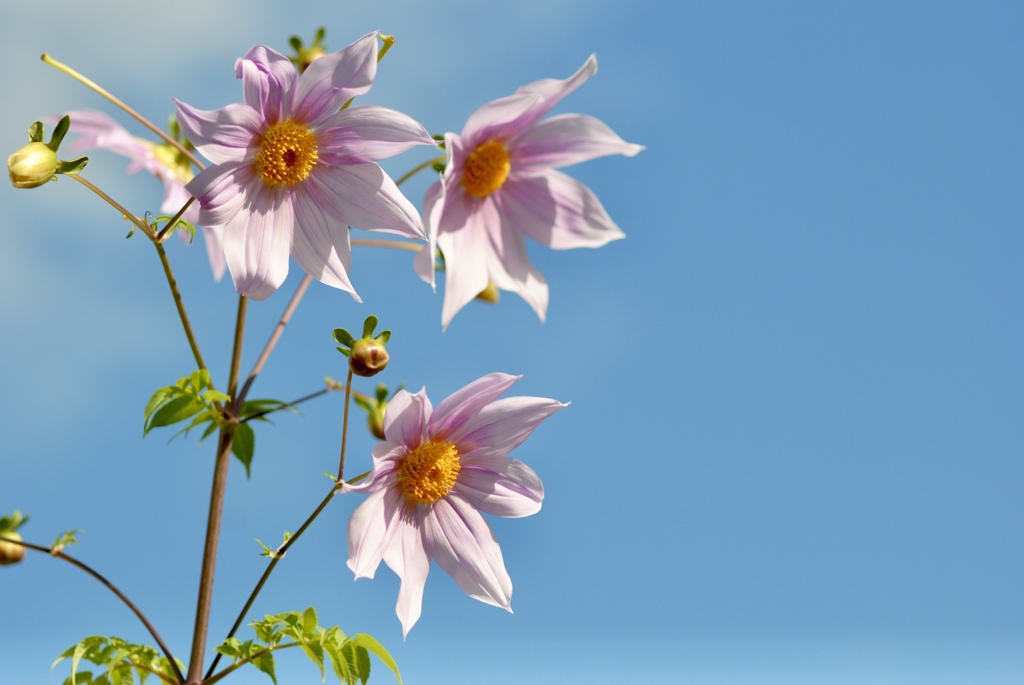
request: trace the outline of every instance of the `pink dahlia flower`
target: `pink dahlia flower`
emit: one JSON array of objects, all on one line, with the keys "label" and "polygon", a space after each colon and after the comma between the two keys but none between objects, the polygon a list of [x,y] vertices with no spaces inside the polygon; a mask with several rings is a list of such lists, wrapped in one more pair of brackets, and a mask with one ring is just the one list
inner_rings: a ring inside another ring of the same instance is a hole
[{"label": "pink dahlia flower", "polygon": [[494,372],[472,383],[445,399],[434,411],[424,389],[414,395],[401,390],[387,406],[384,421],[385,441],[373,448],[373,469],[364,481],[354,486],[343,486],[344,491],[372,493],[354,512],[348,527],[349,566],[357,578],[373,577],[382,559],[402,579],[396,610],[406,636],[421,614],[422,594],[432,558],[473,598],[510,610],[512,587],[498,543],[480,511],[501,517],[523,517],[540,510],[544,491],[538,476],[526,465],[506,455],[526,439],[541,421],[566,405],[550,399],[531,397],[496,399],[519,379],[513,376]]},{"label": "pink dahlia flower", "polygon": [[345,48],[315,60],[300,76],[290,59],[264,46],[253,47],[236,65],[236,75],[242,79],[245,102],[203,112],[177,100],[179,123],[192,144],[214,163],[185,186],[199,200],[201,225],[223,227],[225,259],[238,292],[258,301],[266,298],[284,282],[289,268],[289,253],[308,274],[359,299],[347,276],[351,258],[349,226],[388,232],[414,238],[426,237],[416,210],[375,162],[418,145],[435,144],[425,129],[406,115],[374,105],[340,109],[350,99],[368,92],[376,75],[378,40],[374,32]]},{"label": "pink dahlia flower", "polygon": [[[108,115],[98,111],[84,109],[66,113],[71,118],[69,131],[79,136],[67,146],[69,151],[83,151],[93,149],[104,149],[126,157],[131,161],[126,173],[133,174],[144,168],[159,179],[164,187],[164,197],[160,211],[173,217],[192,196],[184,187],[194,176],[189,160],[168,143],[156,143],[134,136]],[[225,263],[219,228],[203,227],[203,233],[209,259],[215,278],[219,281],[225,269]],[[199,206],[194,202],[181,217],[195,225],[199,219]]]},{"label": "pink dahlia flower", "polygon": [[558,102],[597,72],[596,58],[592,55],[575,74],[566,80],[544,79],[519,88],[513,95],[485,104],[470,116],[461,135],[446,133],[447,164],[442,179],[427,191],[424,202],[429,244],[416,259],[416,271],[429,283],[434,284],[434,248],[439,247],[444,255],[446,276],[442,323],[446,327],[456,313],[489,284],[520,294],[544,321],[548,300],[548,285],[527,258],[525,236],[554,249],[601,246],[624,235],[589,188],[554,169],[610,154],[636,155],[644,146],[627,143],[599,120],[582,114],[564,114],[540,121]]}]

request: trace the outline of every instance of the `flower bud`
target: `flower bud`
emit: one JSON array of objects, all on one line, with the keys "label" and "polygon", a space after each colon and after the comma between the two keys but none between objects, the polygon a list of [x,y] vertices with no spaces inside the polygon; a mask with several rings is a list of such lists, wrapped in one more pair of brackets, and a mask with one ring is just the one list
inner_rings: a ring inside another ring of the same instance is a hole
[{"label": "flower bud", "polygon": [[7,165],[11,182],[15,188],[34,188],[42,185],[54,177],[60,163],[55,152],[47,145],[41,142],[31,142],[13,154],[9,156]]},{"label": "flower bud", "polygon": [[384,344],[373,338],[363,338],[356,341],[352,347],[349,357],[349,364],[353,374],[363,377],[371,377],[384,369],[389,361],[389,356]]},{"label": "flower bud", "polygon": [[379,440],[385,440],[384,423],[384,412],[383,408],[375,408],[370,410],[368,414],[367,423],[370,433]]},{"label": "flower bud", "polygon": [[[0,566],[15,564],[22,560],[25,554],[25,547],[14,542],[2,539],[0,539]],[[11,531],[7,531],[1,535],[12,540],[22,541],[22,538],[18,533]]]}]

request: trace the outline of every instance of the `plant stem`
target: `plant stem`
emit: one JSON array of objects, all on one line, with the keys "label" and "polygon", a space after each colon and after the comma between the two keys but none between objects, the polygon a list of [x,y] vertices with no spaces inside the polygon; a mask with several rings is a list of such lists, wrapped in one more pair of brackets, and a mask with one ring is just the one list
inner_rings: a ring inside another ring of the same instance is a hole
[{"label": "plant stem", "polygon": [[164,242],[178,220],[191,205],[195,200],[194,196],[190,198],[175,215],[171,219],[154,239],[158,242]]},{"label": "plant stem", "polygon": [[284,330],[302,299],[312,279],[310,275],[306,274],[296,290],[249,375],[236,400],[236,406],[240,409],[254,381],[259,374],[280,338]]},{"label": "plant stem", "polygon": [[140,220],[96,186],[79,174],[69,174],[68,176],[82,184],[119,211],[124,218],[130,221],[150,238],[155,239],[156,235],[146,223]]},{"label": "plant stem", "polygon": [[[196,615],[187,681],[189,685],[200,685],[209,624],[209,617],[212,600],[216,562],[228,471],[235,423],[228,422],[220,430],[211,496],[197,604]],[[228,388],[233,391],[237,387],[247,304],[247,297],[240,296],[239,301],[232,358],[228,383]],[[238,405],[233,393],[229,409],[234,415],[237,411]]]},{"label": "plant stem", "polygon": [[66,561],[86,572],[114,593],[141,621],[158,645],[162,652],[168,659],[178,678],[178,683],[184,683],[184,677],[177,665],[177,662],[159,634],[146,617],[116,586],[99,573],[86,564],[71,556],[61,551],[55,551],[51,548],[13,539],[0,535],[0,540],[11,543],[17,544],[36,551],[43,552]]},{"label": "plant stem", "polygon": [[185,155],[198,169],[202,170],[206,167],[186,148],[122,101],[92,81],[73,69],[51,57],[46,53],[42,53],[41,60],[75,79],[104,97],[127,113],[153,132]]},{"label": "plant stem", "polygon": [[[346,387],[336,384],[307,395],[286,404],[252,414],[240,419],[240,423],[245,423],[279,411],[285,410],[334,391],[343,389]],[[369,396],[354,390],[352,392],[354,397],[369,402],[373,401]]]},{"label": "plant stem", "polygon": [[400,185],[417,173],[437,163],[446,161],[447,157],[445,156],[440,156],[426,161],[412,169],[396,181],[396,185]]},{"label": "plant stem", "polygon": [[350,364],[347,377],[343,420],[343,432],[341,444],[339,469],[338,470],[337,483],[343,483],[343,470],[346,453],[347,432],[349,421],[349,415],[351,392],[351,387],[353,375],[352,369]]},{"label": "plant stem", "polygon": [[416,252],[421,251],[425,244],[420,243],[412,243],[395,240],[353,239],[350,243],[354,246],[371,247],[377,247],[406,250]]},{"label": "plant stem", "polygon": [[[326,507],[335,495],[336,486],[332,486],[331,490],[324,499],[294,534],[287,539],[274,553],[274,555],[248,599],[229,632],[224,639],[229,639],[234,636],[258,595],[277,564],[284,556],[287,551],[299,538]],[[209,679],[219,661],[221,655],[218,653],[215,657],[205,676],[204,680]]]},{"label": "plant stem", "polygon": [[179,315],[182,325],[195,360],[199,369],[207,369],[199,348],[179,291],[170,264],[163,246],[160,242],[153,242],[159,257]]}]

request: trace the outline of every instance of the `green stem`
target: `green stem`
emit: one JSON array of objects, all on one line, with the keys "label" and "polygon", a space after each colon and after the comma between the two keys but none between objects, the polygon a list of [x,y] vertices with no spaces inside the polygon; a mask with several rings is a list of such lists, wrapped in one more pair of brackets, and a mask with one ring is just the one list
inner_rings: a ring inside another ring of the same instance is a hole
[{"label": "green stem", "polygon": [[176,661],[169,649],[164,642],[159,634],[146,617],[116,586],[99,573],[86,564],[66,554],[62,551],[56,551],[51,548],[7,537],[0,535],[0,540],[20,545],[26,548],[45,553],[64,560],[84,571],[97,580],[117,596],[136,616],[142,622],[171,664],[178,678],[179,683],[184,683],[184,677],[177,665]]},{"label": "green stem", "polygon": [[156,235],[151,228],[147,224],[136,217],[130,212],[93,184],[79,174],[69,174],[69,176],[89,189],[121,213],[122,217],[130,221],[150,238],[155,239]]},{"label": "green stem", "polygon": [[446,156],[440,156],[426,161],[419,165],[418,165],[405,174],[396,181],[396,185],[400,185],[417,173],[437,163],[446,161]]},{"label": "green stem", "polygon": [[[285,410],[337,390],[341,390],[346,387],[338,384],[328,386],[328,387],[301,397],[291,402],[283,404],[280,406],[258,412],[240,419],[240,423],[245,423],[279,411]],[[367,395],[354,390],[352,392],[354,397],[361,399],[369,403],[373,400]]]},{"label": "green stem", "polygon": [[158,254],[180,318],[182,325],[195,360],[200,370],[207,368],[202,356],[187,314],[167,256],[162,244],[158,242],[153,242]]},{"label": "green stem", "polygon": [[[194,629],[187,681],[189,685],[200,685],[208,632],[210,609],[212,600],[216,562],[228,471],[235,423],[228,422],[220,430],[208,519]],[[240,295],[236,321],[235,336],[228,385],[232,398],[229,410],[236,414],[238,405],[233,393],[237,387],[248,298]]]},{"label": "green stem", "polygon": [[350,398],[352,393],[351,388],[353,372],[350,364],[347,377],[345,392],[343,423],[343,431],[340,454],[340,460],[337,479],[339,485],[343,480],[343,470],[346,453],[347,436],[347,432],[349,421]]},{"label": "green stem", "polygon": [[186,148],[179,142],[175,140],[125,103],[80,73],[49,56],[46,52],[40,56],[43,61],[75,79],[104,97],[127,113],[164,140],[173,146],[187,157],[198,169],[202,170],[206,167]]},{"label": "green stem", "polygon": [[372,247],[378,247],[394,249],[398,249],[416,252],[420,252],[425,245],[421,243],[411,243],[395,240],[358,239],[354,239],[350,242],[353,246]]},{"label": "green stem", "polygon": [[195,197],[190,197],[183,207],[177,212],[154,239],[158,242],[164,242],[169,234],[179,219],[195,200]]}]

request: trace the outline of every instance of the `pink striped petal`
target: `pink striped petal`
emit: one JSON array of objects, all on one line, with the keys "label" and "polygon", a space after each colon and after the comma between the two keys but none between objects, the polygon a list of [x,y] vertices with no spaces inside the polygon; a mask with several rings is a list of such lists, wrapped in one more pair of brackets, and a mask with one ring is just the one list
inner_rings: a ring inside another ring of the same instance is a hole
[{"label": "pink striped petal", "polygon": [[514,167],[516,176],[526,176],[544,171],[551,168],[563,167],[607,155],[620,154],[632,157],[643,150],[644,146],[627,143],[606,125],[596,118],[580,114],[564,114],[539,122],[527,130],[514,143]]},{"label": "pink striped petal", "polygon": [[464,457],[458,481],[453,490],[475,508],[486,513],[498,516],[512,518],[528,516],[537,513],[541,508],[544,495],[543,485],[535,472],[518,460],[502,456],[480,457],[473,455],[472,459]]},{"label": "pink striped petal", "polygon": [[495,400],[512,386],[522,377],[501,373],[491,373],[469,384],[450,395],[434,410],[430,418],[429,434],[433,439],[444,440],[456,440],[486,406]]}]

